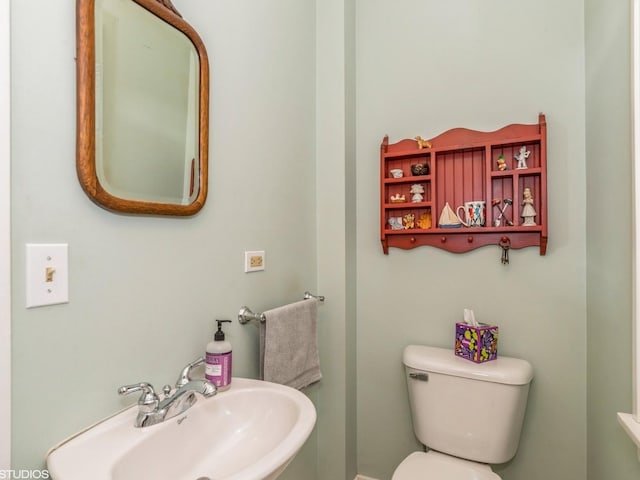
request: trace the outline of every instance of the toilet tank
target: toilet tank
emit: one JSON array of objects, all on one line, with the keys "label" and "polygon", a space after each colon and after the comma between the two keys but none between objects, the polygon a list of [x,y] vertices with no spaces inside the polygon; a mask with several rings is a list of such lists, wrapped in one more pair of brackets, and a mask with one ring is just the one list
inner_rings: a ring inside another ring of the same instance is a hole
[{"label": "toilet tank", "polygon": [[419,441],[429,448],[447,454],[478,462],[497,464],[509,461],[515,454],[518,447],[526,406],[530,382],[533,376],[533,369],[526,360],[505,357],[479,364],[455,356],[453,350],[435,347],[411,345],[405,348],[403,356],[407,380],[414,431]]}]

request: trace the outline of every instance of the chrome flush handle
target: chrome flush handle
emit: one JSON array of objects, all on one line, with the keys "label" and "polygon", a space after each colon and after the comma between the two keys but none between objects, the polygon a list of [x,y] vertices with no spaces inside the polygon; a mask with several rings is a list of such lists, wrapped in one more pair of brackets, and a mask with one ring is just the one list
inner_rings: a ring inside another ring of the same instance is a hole
[{"label": "chrome flush handle", "polygon": [[428,381],[429,377],[428,373],[420,372],[413,372],[409,373],[409,378],[421,381]]}]

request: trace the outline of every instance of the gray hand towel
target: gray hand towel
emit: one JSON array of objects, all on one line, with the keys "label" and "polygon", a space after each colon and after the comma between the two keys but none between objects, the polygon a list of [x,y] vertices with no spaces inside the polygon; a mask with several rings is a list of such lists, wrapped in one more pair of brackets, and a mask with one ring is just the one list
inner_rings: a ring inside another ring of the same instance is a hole
[{"label": "gray hand towel", "polygon": [[317,299],[308,299],[263,312],[267,321],[260,324],[260,369],[263,380],[287,385],[297,389],[301,389],[321,379],[317,339]]}]

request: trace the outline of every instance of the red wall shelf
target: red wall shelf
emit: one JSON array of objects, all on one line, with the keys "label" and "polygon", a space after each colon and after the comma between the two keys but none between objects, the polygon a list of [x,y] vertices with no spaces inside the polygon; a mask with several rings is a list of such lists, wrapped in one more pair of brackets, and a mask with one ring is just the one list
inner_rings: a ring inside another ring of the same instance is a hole
[{"label": "red wall shelf", "polygon": [[[430,147],[420,149],[417,140],[405,139],[391,145],[387,135],[382,141],[380,158],[381,240],[384,253],[388,254],[389,247],[409,249],[424,245],[436,247],[455,253],[462,253],[482,246],[508,243],[510,248],[539,247],[541,256],[546,253],[547,237],[547,192],[546,123],[544,115],[540,113],[537,124],[512,124],[493,132],[483,132],[461,128],[452,129],[429,140]],[[486,202],[485,226],[442,228],[437,223],[447,202],[454,211],[465,202],[481,200]],[[522,210],[524,188],[530,188],[536,213],[533,226],[523,225]],[[424,189],[422,201],[412,202],[411,186],[419,183]],[[411,167],[418,163],[429,166],[429,175],[413,176]],[[518,169],[516,157],[523,147],[529,153],[526,162],[527,168]],[[405,196],[406,202],[397,204],[391,201],[391,196]],[[497,159],[502,156],[508,169],[500,171]],[[394,178],[390,172],[395,169],[402,170],[402,177]],[[430,215],[431,226],[420,229],[418,222],[424,227]],[[501,202],[497,206],[491,205],[494,200]],[[505,204],[504,199],[512,201],[510,205]],[[500,209],[505,209],[501,219]]]}]

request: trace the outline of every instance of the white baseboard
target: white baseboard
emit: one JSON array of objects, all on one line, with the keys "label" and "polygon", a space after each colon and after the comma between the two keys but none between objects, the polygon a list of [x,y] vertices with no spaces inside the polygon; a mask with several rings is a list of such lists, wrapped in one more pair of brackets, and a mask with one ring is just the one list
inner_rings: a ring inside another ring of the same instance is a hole
[{"label": "white baseboard", "polygon": [[355,480],[377,480],[377,479],[358,474],[354,479]]}]

